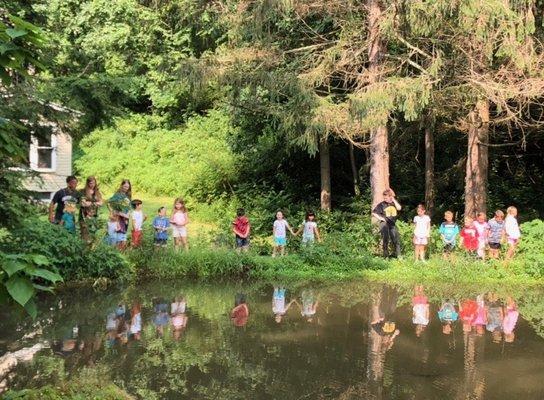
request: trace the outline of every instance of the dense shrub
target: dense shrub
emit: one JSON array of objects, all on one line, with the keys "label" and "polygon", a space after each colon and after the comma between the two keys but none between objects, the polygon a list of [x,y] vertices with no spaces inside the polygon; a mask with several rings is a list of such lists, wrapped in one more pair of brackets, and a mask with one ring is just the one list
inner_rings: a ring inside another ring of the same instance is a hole
[{"label": "dense shrub", "polygon": [[82,155],[74,164],[82,176],[97,175],[101,182],[110,185],[116,185],[120,177],[129,178],[137,189],[150,194],[176,196],[180,194],[186,195],[200,201],[210,202],[221,194],[231,190],[232,183],[236,178],[237,158],[226,143],[233,130],[229,124],[229,117],[218,111],[210,111],[207,116],[196,116],[189,119],[185,127],[177,130],[164,129],[161,125],[161,120],[156,117],[134,115],[121,119],[117,119],[113,127],[96,130],[82,140],[80,144]]},{"label": "dense shrub", "polygon": [[70,234],[60,226],[36,219],[28,220],[23,226],[12,231],[9,236],[0,239],[0,250],[8,252],[30,254],[39,254],[44,256],[48,259],[52,266],[56,268],[65,280],[75,280],[79,279],[104,277],[112,279],[126,277],[130,272],[128,263],[124,257],[115,249],[102,244],[89,248],[80,240],[79,236]]}]

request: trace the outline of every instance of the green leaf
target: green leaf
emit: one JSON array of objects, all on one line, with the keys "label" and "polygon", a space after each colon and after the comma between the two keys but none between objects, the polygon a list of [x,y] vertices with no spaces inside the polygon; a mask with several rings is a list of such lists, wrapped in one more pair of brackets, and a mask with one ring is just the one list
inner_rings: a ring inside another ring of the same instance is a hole
[{"label": "green leaf", "polygon": [[32,299],[26,303],[24,307],[28,314],[34,319],[36,318],[37,314],[37,307],[35,301]]},{"label": "green leaf", "polygon": [[41,291],[46,291],[52,293],[54,293],[52,288],[48,286],[45,286],[33,283],[33,287],[38,290]]},{"label": "green leaf", "polygon": [[25,272],[30,275],[37,277],[40,277],[55,283],[55,282],[62,281],[63,279],[60,275],[54,272],[45,269],[37,268],[36,269],[32,268],[25,271]]},{"label": "green leaf", "polygon": [[50,265],[50,263],[46,256],[42,255],[32,255],[32,262],[36,265],[43,266],[47,265]]},{"label": "green leaf", "polygon": [[11,297],[21,305],[24,306],[28,301],[35,293],[35,291],[29,279],[27,278],[16,275],[11,277],[5,284],[6,287]]},{"label": "green leaf", "polygon": [[1,268],[11,277],[14,274],[26,268],[27,264],[16,259],[9,259],[9,258],[2,262]]},{"label": "green leaf", "polygon": [[5,32],[9,36],[13,39],[23,36],[24,36],[28,34],[28,31],[21,29],[8,28]]}]

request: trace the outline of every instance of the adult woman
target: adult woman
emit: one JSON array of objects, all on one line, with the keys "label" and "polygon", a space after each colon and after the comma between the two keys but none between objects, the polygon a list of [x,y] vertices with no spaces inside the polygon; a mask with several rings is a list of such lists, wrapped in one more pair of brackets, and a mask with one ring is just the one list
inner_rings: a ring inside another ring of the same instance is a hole
[{"label": "adult woman", "polygon": [[122,181],[120,186],[116,193],[108,200],[108,206],[110,213],[118,216],[119,229],[117,232],[117,241],[119,249],[124,249],[126,246],[130,207],[132,195],[132,190],[130,181],[126,179]]},{"label": "adult woman", "polygon": [[98,186],[96,178],[94,176],[90,176],[86,179],[86,183],[80,194],[81,194],[79,219],[81,236],[86,243],[91,243],[98,227],[98,219],[97,221],[99,207],[103,204],[102,200],[102,196]]}]

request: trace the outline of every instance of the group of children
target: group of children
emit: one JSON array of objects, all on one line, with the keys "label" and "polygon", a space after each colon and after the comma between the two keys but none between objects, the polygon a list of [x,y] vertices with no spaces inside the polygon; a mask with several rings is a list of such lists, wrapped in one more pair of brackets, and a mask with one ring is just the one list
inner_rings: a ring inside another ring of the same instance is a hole
[{"label": "group of children", "polygon": [[[487,221],[486,214],[482,212],[477,213],[476,219],[465,217],[462,230],[453,220],[453,214],[450,210],[445,212],[444,221],[439,227],[439,231],[443,244],[444,256],[448,257],[456,247],[459,238],[459,244],[467,253],[472,254],[483,260],[488,256],[493,259],[499,259],[503,243],[507,244],[506,260],[512,258],[519,243],[521,236],[519,225],[517,221],[517,209],[512,206],[507,209],[506,219],[502,210],[495,211],[494,216],[491,220]],[[421,204],[418,208],[418,214],[414,219],[415,228],[414,233],[415,256],[416,260],[424,260],[426,247],[430,236],[430,219],[425,213],[425,207]]]},{"label": "group of children", "polygon": [[[154,237],[154,244],[158,247],[166,247],[169,236],[169,232],[171,229],[174,240],[174,246],[177,250],[182,247],[187,250],[188,249],[187,228],[189,221],[187,209],[182,198],[176,198],[174,202],[173,209],[171,216],[167,218],[166,211],[166,207],[160,207],[152,222],[152,226],[155,232]],[[143,223],[147,220],[147,216],[143,213],[142,206],[142,201],[135,199],[131,203],[133,209],[130,213],[130,219],[132,220],[131,243],[132,247],[137,247],[141,246]],[[126,233],[123,235],[120,225],[120,218],[118,213],[111,212],[108,223],[108,230],[106,242],[111,245],[118,245],[126,240]]]}]

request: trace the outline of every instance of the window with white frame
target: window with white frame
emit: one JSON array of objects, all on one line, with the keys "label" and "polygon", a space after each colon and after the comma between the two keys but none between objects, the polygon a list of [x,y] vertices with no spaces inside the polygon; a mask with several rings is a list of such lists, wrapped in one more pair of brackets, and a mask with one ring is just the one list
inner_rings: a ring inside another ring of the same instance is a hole
[{"label": "window with white frame", "polygon": [[52,134],[47,135],[39,138],[33,136],[30,148],[30,165],[33,170],[40,171],[54,171],[56,168],[56,146],[57,144],[56,135]]}]

